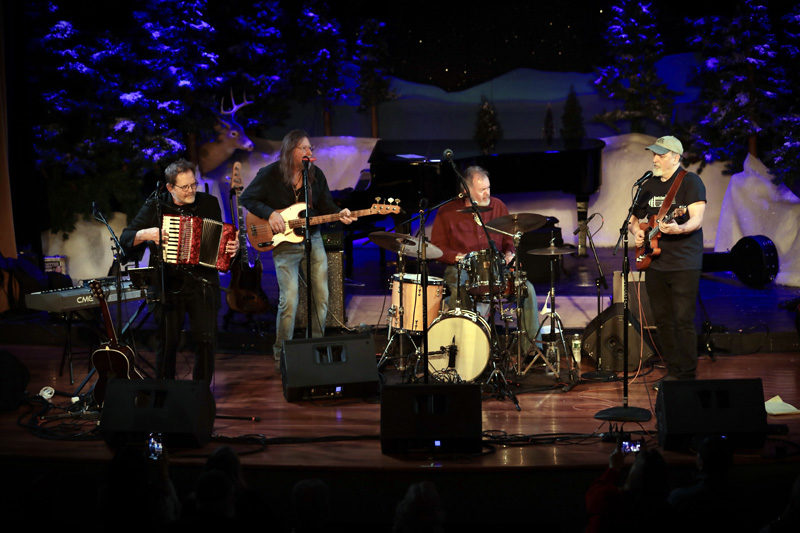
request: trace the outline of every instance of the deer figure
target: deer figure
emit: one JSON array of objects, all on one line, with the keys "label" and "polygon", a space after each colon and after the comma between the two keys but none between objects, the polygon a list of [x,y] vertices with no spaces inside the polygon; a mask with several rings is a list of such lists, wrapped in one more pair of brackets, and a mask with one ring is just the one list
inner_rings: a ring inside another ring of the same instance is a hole
[{"label": "deer figure", "polygon": [[[224,162],[238,149],[249,151],[253,150],[254,144],[247,136],[242,127],[234,118],[236,112],[245,106],[254,103],[246,100],[246,94],[243,95],[244,99],[240,104],[236,103],[231,89],[231,98],[232,106],[230,110],[224,110],[224,96],[221,102],[220,111],[215,129],[218,133],[217,138],[200,146],[199,151],[199,163],[201,175],[205,175],[219,166]],[[223,119],[227,114],[231,118],[227,120]]]}]

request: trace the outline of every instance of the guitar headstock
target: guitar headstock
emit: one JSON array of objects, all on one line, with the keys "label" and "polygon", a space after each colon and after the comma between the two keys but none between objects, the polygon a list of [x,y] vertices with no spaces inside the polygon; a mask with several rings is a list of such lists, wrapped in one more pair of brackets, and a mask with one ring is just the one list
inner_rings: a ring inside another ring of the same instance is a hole
[{"label": "guitar headstock", "polygon": [[373,214],[400,214],[400,199],[388,198],[386,203],[381,203],[381,198],[376,196],[375,201],[377,202],[371,205],[370,210]]},{"label": "guitar headstock", "polygon": [[88,284],[92,294],[93,298],[100,300],[104,300],[105,298],[103,289],[102,284],[99,280],[90,280]]}]

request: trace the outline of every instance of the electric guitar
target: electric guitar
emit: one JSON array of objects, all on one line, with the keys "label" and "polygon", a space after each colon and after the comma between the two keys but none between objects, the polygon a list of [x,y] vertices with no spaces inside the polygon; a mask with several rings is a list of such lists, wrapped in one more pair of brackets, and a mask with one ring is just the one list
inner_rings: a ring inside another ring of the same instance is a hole
[{"label": "electric guitar", "polygon": [[[238,253],[234,258],[231,265],[231,279],[226,295],[226,301],[230,309],[239,313],[252,314],[257,314],[266,312],[268,308],[268,299],[261,286],[263,267],[259,257],[248,245],[245,233],[240,231],[239,236],[240,244]],[[232,211],[237,217],[237,225],[240,230],[245,225],[245,218],[242,208],[237,201],[243,189],[243,183],[240,176],[241,163],[237,161],[233,165],[231,176],[232,201]]]},{"label": "electric guitar", "polygon": [[[298,243],[302,242],[304,238],[303,230],[305,223],[305,203],[297,203],[278,211],[284,221],[284,232],[274,234],[268,221],[258,217],[248,212],[246,220],[247,237],[253,248],[259,251],[268,251],[285,242]],[[400,212],[400,205],[390,204],[383,204],[375,203],[368,209],[355,211],[350,214],[354,217],[359,217],[374,215],[381,215],[396,214]],[[337,221],[342,217],[339,213],[317,216],[308,219],[310,226]]]},{"label": "electric guitar", "polygon": [[[635,265],[638,270],[646,270],[650,265],[654,257],[660,255],[662,249],[657,245],[661,235],[659,228],[659,222],[656,215],[651,215],[646,222],[640,222],[640,227],[645,233],[644,244],[640,247],[636,247],[635,254]],[[669,222],[686,214],[687,210],[686,206],[677,206],[661,220],[664,222]]]},{"label": "electric guitar", "polygon": [[106,299],[103,290],[101,282],[97,280],[93,280],[88,283],[93,297],[98,301],[103,317],[107,336],[109,340],[92,353],[91,362],[97,373],[97,381],[94,387],[94,398],[99,406],[104,402],[108,380],[116,378],[129,379],[135,378],[139,379],[143,377],[134,366],[134,353],[131,348],[118,342]]}]

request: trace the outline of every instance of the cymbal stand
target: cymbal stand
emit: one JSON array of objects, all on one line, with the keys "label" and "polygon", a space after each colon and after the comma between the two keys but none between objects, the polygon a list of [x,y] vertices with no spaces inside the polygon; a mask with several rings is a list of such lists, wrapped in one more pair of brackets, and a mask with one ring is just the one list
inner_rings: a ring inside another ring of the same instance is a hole
[{"label": "cymbal stand", "polygon": [[[550,323],[550,332],[547,336],[547,340],[542,344],[546,344],[550,347],[556,346],[560,343],[565,355],[569,361],[572,356],[571,352],[567,348],[567,344],[563,334],[563,323],[556,311],[555,282],[555,267],[558,257],[553,255],[550,262],[550,290],[549,294],[550,304],[550,311],[540,325],[538,335],[546,323]],[[561,366],[560,357],[556,357],[555,364],[555,368],[543,352],[537,352],[533,359],[523,371],[525,375],[535,363],[540,359],[544,362],[549,371],[553,372],[557,379],[560,379]],[[574,365],[570,364],[570,374]]]},{"label": "cymbal stand", "polygon": [[[378,363],[378,371],[380,371],[390,358],[391,350],[395,340],[398,339],[401,362],[400,370],[404,370],[404,365],[402,360],[405,356],[404,345],[404,338],[408,337],[416,353],[418,349],[405,326],[404,319],[403,293],[404,289],[405,271],[405,263],[403,254],[399,252],[397,261],[400,278],[398,285],[398,307],[390,306],[387,319],[388,321],[388,341],[386,346]],[[396,316],[398,328],[393,328],[392,323]],[[390,291],[394,289],[390,286]]]}]

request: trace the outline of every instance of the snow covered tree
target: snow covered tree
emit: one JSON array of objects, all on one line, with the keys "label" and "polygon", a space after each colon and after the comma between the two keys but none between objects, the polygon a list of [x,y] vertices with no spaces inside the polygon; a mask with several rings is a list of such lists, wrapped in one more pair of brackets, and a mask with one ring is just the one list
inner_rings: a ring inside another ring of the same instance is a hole
[{"label": "snow covered tree", "polygon": [[671,120],[675,93],[667,88],[657,73],[655,64],[664,54],[664,46],[656,27],[657,16],[651,4],[622,0],[610,8],[612,15],[604,35],[608,50],[609,64],[595,70],[597,77],[593,83],[601,96],[615,102],[619,107],[595,116],[594,120],[605,124],[619,132],[621,123],[629,122],[631,132],[644,132],[646,123],[651,121],[664,128]]},{"label": "snow covered tree", "polygon": [[564,111],[562,115],[562,127],[560,131],[562,138],[567,145],[579,144],[586,134],[582,114],[582,109],[573,85],[571,87],[565,102]]},{"label": "snow covered tree", "polygon": [[378,136],[378,117],[377,110],[380,103],[395,99],[397,95],[390,89],[390,81],[386,66],[389,54],[385,37],[386,23],[373,19],[367,19],[359,27],[352,45],[353,51],[352,59],[358,70],[358,84],[356,88],[356,93],[360,98],[359,111],[370,111],[371,134],[374,138]]},{"label": "snow covered tree", "polygon": [[[777,132],[774,150],[769,153],[767,162],[770,166],[776,182],[787,184],[800,198],[800,108],[795,95],[786,90],[781,99],[779,107],[780,115],[775,123]],[[777,33],[781,36],[780,42],[779,55],[781,65],[795,65],[800,59],[800,5],[796,5],[783,19],[783,31]],[[787,77],[786,82],[789,87],[798,87],[800,83],[800,73],[797,68],[787,69]]]},{"label": "snow covered tree", "polygon": [[766,7],[753,0],[744,0],[738,4],[732,17],[705,17],[690,21],[694,30],[690,42],[702,56],[701,66],[697,70],[695,83],[700,87],[697,117],[690,129],[691,137],[690,142],[702,165],[715,161],[727,161],[726,172],[733,173],[741,170],[745,156],[749,153],[764,159],[764,152],[772,141],[777,106],[781,96],[787,89],[784,70],[777,57],[778,47],[771,26]]},{"label": "snow covered tree", "polygon": [[494,149],[497,143],[502,137],[502,129],[500,125],[495,107],[486,97],[482,95],[477,117],[474,139],[477,143],[483,153],[487,154]]},{"label": "snow covered tree", "polygon": [[291,66],[293,91],[292,97],[299,101],[317,100],[322,104],[324,123],[324,135],[332,135],[331,116],[333,105],[341,100],[346,94],[343,81],[344,73],[348,70],[346,62],[347,56],[346,42],[341,33],[340,25],[329,13],[327,5],[321,1],[313,1],[303,5],[297,23],[297,35],[291,41],[294,45],[289,51],[290,56],[296,58]]}]

